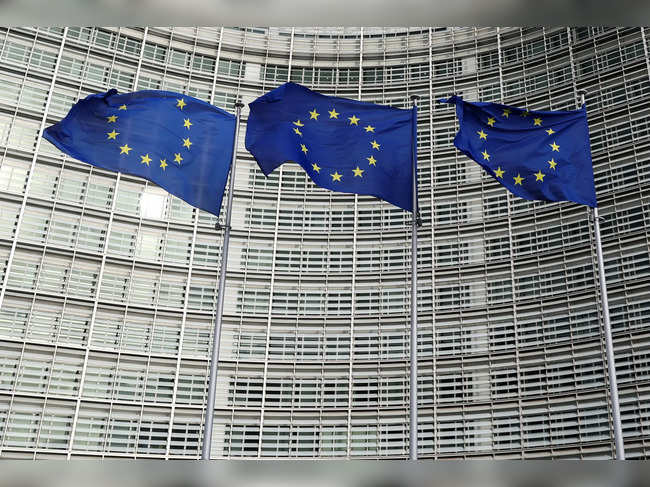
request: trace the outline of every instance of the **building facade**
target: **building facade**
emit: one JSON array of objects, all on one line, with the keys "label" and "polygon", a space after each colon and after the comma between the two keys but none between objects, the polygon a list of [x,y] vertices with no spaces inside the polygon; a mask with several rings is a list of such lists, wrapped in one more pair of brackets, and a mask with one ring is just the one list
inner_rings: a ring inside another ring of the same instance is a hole
[{"label": "building facade", "polygon": [[[234,113],[235,101],[247,102],[290,79],[323,93],[406,108],[411,94],[421,95],[418,122],[419,199],[424,224],[419,230],[418,272],[419,346],[419,454],[421,458],[608,458],[614,454],[604,346],[601,337],[596,257],[588,208],[576,204],[532,202],[513,197],[452,146],[457,124],[453,108],[435,101],[456,92],[469,100],[498,101],[531,109],[575,109],[580,89],[586,90],[627,456],[642,459],[650,445],[650,116],[650,59],[645,28],[371,28],[202,28],[0,28],[0,456],[8,458],[124,457],[129,458],[199,458],[222,235],[215,227],[218,218],[193,208],[145,180],[103,171],[65,156],[37,134],[64,116],[78,98],[113,87],[122,92],[160,88],[195,96]],[[410,259],[410,214],[373,198],[334,193],[315,187],[298,166],[286,164],[266,179],[244,148],[246,107],[239,144],[212,451],[212,458],[408,458]]]}]

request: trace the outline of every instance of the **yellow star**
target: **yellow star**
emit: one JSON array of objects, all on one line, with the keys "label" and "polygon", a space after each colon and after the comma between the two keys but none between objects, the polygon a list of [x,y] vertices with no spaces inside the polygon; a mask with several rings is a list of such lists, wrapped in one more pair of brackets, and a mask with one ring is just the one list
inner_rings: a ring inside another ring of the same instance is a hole
[{"label": "yellow star", "polygon": [[488,151],[483,151],[482,153],[484,160],[488,160],[489,162],[490,156],[487,152]]},{"label": "yellow star", "polygon": [[537,172],[539,173],[535,173],[536,179],[536,181],[542,181],[543,183],[543,179],[545,175],[540,171]]},{"label": "yellow star", "polygon": [[380,146],[381,145],[377,143],[376,140],[373,140],[371,143],[373,149],[375,149],[379,150]]},{"label": "yellow star", "polygon": [[374,134],[374,129],[376,128],[370,125],[369,125],[365,127],[364,127],[366,132],[373,132]]},{"label": "yellow star", "polygon": [[521,116],[523,117],[527,117],[529,114],[529,112],[527,111],[523,111],[525,112],[522,112]]},{"label": "yellow star", "polygon": [[175,153],[174,163],[175,162],[176,162],[180,164],[183,159],[180,154],[181,153]]},{"label": "yellow star", "polygon": [[126,104],[121,105],[118,109],[121,110],[127,110],[127,108]]},{"label": "yellow star", "polygon": [[303,123],[299,120],[295,121],[294,120],[293,124],[299,127],[305,126],[304,125],[304,123]]},{"label": "yellow star", "polygon": [[369,156],[371,157],[365,158],[369,161],[369,165],[377,166],[376,165],[377,160],[372,156]]},{"label": "yellow star", "polygon": [[508,119],[511,112],[511,110],[509,109],[504,109],[502,115],[503,116]]},{"label": "yellow star", "polygon": [[112,139],[116,140],[116,136],[120,134],[114,130],[112,130],[112,132],[107,133],[108,139]]},{"label": "yellow star", "polygon": [[551,169],[555,170],[557,163],[553,158],[551,160],[547,161]]},{"label": "yellow star", "polygon": [[540,118],[535,118],[534,121],[534,126],[541,126],[542,122],[542,119]]},{"label": "yellow star", "polygon": [[141,157],[141,164],[147,164],[148,167],[152,159],[150,158],[148,153],[143,156],[139,156]]},{"label": "yellow star", "polygon": [[546,130],[547,134],[550,135],[554,134],[556,132],[551,128],[550,128]]},{"label": "yellow star", "polygon": [[128,144],[123,145],[125,146],[120,146],[121,151],[120,154],[126,154],[128,155],[130,150],[132,150],[132,148],[128,146]]},{"label": "yellow star", "polygon": [[555,141],[554,140],[553,144],[549,144],[552,149],[552,151],[556,151],[559,152],[559,148],[560,146],[555,143]]},{"label": "yellow star", "polygon": [[310,119],[318,120],[318,116],[320,115],[316,110],[314,107],[313,111],[310,111]]},{"label": "yellow star", "polygon": [[494,127],[495,119],[491,117],[490,117],[487,120],[487,124],[492,127],[493,125]]},{"label": "yellow star", "polygon": [[182,110],[186,104],[184,101],[184,99],[177,99],[177,104],[176,106],[180,108]]},{"label": "yellow star", "polygon": [[524,178],[520,176],[520,174],[517,175],[517,176],[513,178],[515,182],[515,185],[523,185],[521,184],[524,179]]},{"label": "yellow star", "polygon": [[335,174],[331,174],[333,181],[341,181],[342,175],[338,174],[338,172],[333,173]]},{"label": "yellow star", "polygon": [[183,138],[183,146],[188,148],[188,150],[189,150],[192,143],[189,138]]},{"label": "yellow star", "polygon": [[362,177],[362,172],[363,174],[364,170],[361,170],[357,165],[356,169],[353,169],[354,177]]},{"label": "yellow star", "polygon": [[500,168],[500,166],[494,171],[495,173],[495,174],[498,178],[502,178],[505,171]]},{"label": "yellow star", "polygon": [[293,129],[295,133],[301,136],[303,135],[299,128],[295,127]]},{"label": "yellow star", "polygon": [[487,135],[482,129],[476,133],[478,134],[480,139],[487,140]]},{"label": "yellow star", "polygon": [[319,173],[321,168],[317,163],[313,163],[312,166],[313,170],[318,173]]},{"label": "yellow star", "polygon": [[191,124],[189,117],[188,119],[184,119],[184,127],[188,129],[189,130],[192,123]]},{"label": "yellow star", "polygon": [[338,111],[337,113],[334,107],[331,111],[328,111],[330,118],[329,116],[330,120],[332,118],[337,119],[339,114]]},{"label": "yellow star", "polygon": [[107,117],[107,123],[112,123],[116,122],[117,118],[118,117],[114,115],[110,115],[112,116]]},{"label": "yellow star", "polygon": [[305,155],[308,151],[308,150],[304,144],[301,144],[301,150]]},{"label": "yellow star", "polygon": [[358,121],[361,120],[354,115],[352,117],[348,117],[348,118],[350,121],[350,125],[357,125],[358,127]]},{"label": "yellow star", "polygon": [[165,170],[168,165],[166,162],[166,159],[161,159],[160,162],[160,166],[165,172]]}]

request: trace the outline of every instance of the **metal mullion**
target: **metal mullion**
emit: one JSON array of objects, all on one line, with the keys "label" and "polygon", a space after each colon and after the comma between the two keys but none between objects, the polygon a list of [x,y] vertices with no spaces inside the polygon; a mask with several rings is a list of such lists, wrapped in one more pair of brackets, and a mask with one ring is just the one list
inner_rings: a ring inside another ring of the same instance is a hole
[{"label": "metal mullion", "polygon": [[[627,78],[624,69],[621,69],[621,76],[623,80],[623,85],[625,89],[627,95]],[[626,103],[625,108],[627,114],[628,120],[632,120],[632,112],[630,108],[632,104]],[[619,31],[617,26],[617,37],[619,52],[621,52],[621,44]],[[632,150],[634,154],[635,159],[637,159],[637,153],[636,146],[632,145]],[[589,207],[584,208],[589,215]],[[639,190],[640,188],[640,183],[638,182]],[[644,54],[647,52],[644,48]],[[575,98],[577,105],[577,98]],[[586,91],[584,94],[586,95]],[[645,41],[644,44],[645,47]]]},{"label": "metal mullion", "polygon": [[644,52],[646,65],[648,76],[649,78],[650,76],[650,58],[648,46],[644,27],[640,27],[640,30],[641,36]]},{"label": "metal mullion", "polygon": [[[431,237],[432,260],[431,271],[432,303],[431,321],[432,319],[432,378],[433,382],[432,393],[432,414],[433,422],[432,441],[433,439],[432,455],[435,460],[436,457],[436,450],[437,446],[436,435],[437,411],[435,382],[436,374],[436,350],[435,317],[436,319],[435,302],[435,246],[434,235],[435,231],[434,214],[434,159],[433,154],[434,150],[433,109],[434,100],[433,89],[433,79],[429,75],[429,145],[430,177],[430,203],[431,207],[430,211],[431,219],[430,225]],[[433,73],[432,34],[432,30],[430,26],[428,32],[429,56],[428,54],[429,73]]]},{"label": "metal mullion", "polygon": [[[274,290],[277,255],[277,247],[279,228],[279,219],[281,200],[283,173],[284,165],[279,168],[278,188],[276,200],[276,208],[273,243],[269,295],[269,304],[267,312],[267,325],[265,349],[265,357],[262,382],[262,390],[259,421],[259,431],[258,450],[257,457],[261,458],[263,439],[263,432],[268,375],[269,354],[272,316],[273,294]],[[295,30],[292,26],[291,37],[291,46],[293,46],[293,42]],[[268,61],[268,56],[269,52],[267,39],[266,63]],[[264,81],[262,81],[262,88],[264,89]],[[289,61],[289,72],[291,68]]]},{"label": "metal mullion", "polygon": [[3,53],[6,46],[7,40],[9,37],[9,36],[11,29],[10,27],[7,27],[5,31],[5,35],[0,45],[0,58],[1,58]]},{"label": "metal mullion", "polygon": [[[48,378],[47,383],[43,397],[43,404],[41,410],[41,414],[35,441],[34,454],[35,459],[38,448],[38,443],[40,439],[45,411],[49,397],[49,391],[52,380],[52,374],[51,372]],[[50,370],[53,372],[56,354],[58,350],[58,344],[55,343],[52,352],[52,358],[50,364]]]},{"label": "metal mullion", "polygon": [[[18,94],[18,100],[14,111],[11,117],[11,121],[9,126],[11,129],[14,125],[19,111],[21,106],[20,103],[26,82],[29,78],[28,74],[29,70],[29,62],[31,59],[33,49],[31,50],[27,65],[24,69],[21,82],[20,90]],[[7,144],[4,148],[2,155],[2,160],[4,161],[8,152]],[[10,29],[7,29],[7,34],[5,40],[6,44],[6,38],[8,38]],[[32,172],[31,169],[28,175],[28,181],[31,176]],[[0,295],[0,307],[2,304],[2,295]],[[25,188],[25,196],[27,193],[27,185]],[[18,227],[16,230],[16,238],[18,235]],[[7,266],[7,273],[9,270],[9,262]],[[2,53],[2,49],[0,49],[0,57]]]},{"label": "metal mullion", "polygon": [[[24,348],[28,340],[27,337],[27,332],[29,328],[29,323],[34,310],[37,292],[36,285],[38,282],[38,275],[40,272],[40,267],[39,267],[35,276],[35,286],[28,299],[30,300],[28,315],[28,320],[26,324],[25,337],[23,340],[23,347],[19,364],[22,363]],[[22,80],[18,100],[20,101],[24,89],[25,83],[29,78],[28,75],[28,70],[26,67]],[[20,103],[18,103],[12,117],[11,126],[13,126],[17,117],[18,112],[20,108]],[[5,272],[8,284],[11,261],[8,260]],[[17,244],[19,228],[18,225],[16,228],[14,242],[15,240]],[[6,157],[8,150],[6,146],[5,146],[2,159]],[[27,187],[26,185],[23,197],[25,200],[27,197]],[[28,181],[33,172],[30,168],[28,175]],[[2,296],[0,299],[0,307],[2,306],[3,302]],[[9,29],[7,29],[7,34],[8,36]],[[42,262],[42,255],[41,257],[41,264]]]},{"label": "metal mullion", "polygon": [[[111,82],[110,77],[111,78],[115,69],[115,64],[117,57],[117,43],[120,36],[120,34],[122,27],[118,27],[116,31],[111,31],[111,35],[114,36],[114,40],[115,46],[113,49],[113,54],[112,59],[110,63],[110,69],[108,77],[109,77],[108,81]],[[141,50],[142,52],[142,47]]]},{"label": "metal mullion", "polygon": [[[186,290],[182,313],[177,355],[176,372],[175,372],[169,424],[165,457],[169,459],[170,453],[172,432],[175,415],[178,387],[182,357],[182,350],[187,317],[193,267],[193,263],[200,211],[197,207],[194,211],[194,219],[187,276],[186,285]],[[210,104],[214,104],[214,87],[210,95]],[[213,87],[216,80],[217,67],[215,63],[215,70],[213,76]],[[197,43],[198,33],[194,45],[195,52]],[[168,232],[169,230],[169,222],[168,224]]]},{"label": "metal mullion", "polygon": [[[356,303],[355,299],[356,285],[356,264],[357,242],[358,216],[358,195],[354,193],[354,207],[352,259],[351,289],[350,328],[350,355],[348,371],[348,406],[347,429],[347,444],[346,459],[351,457],[352,416],[354,373],[354,323]],[[361,26],[359,37],[359,75],[357,99],[361,100],[363,81],[363,40],[364,28]]]},{"label": "metal mullion", "polygon": [[[322,340],[321,348],[323,357],[321,361],[319,382],[320,386],[320,397],[318,401],[318,420],[317,425],[319,433],[318,452],[322,452],[323,444],[323,414],[327,411],[327,407],[324,401],[325,397],[325,382],[328,372],[325,365],[327,358],[327,339],[328,335],[327,331],[326,322],[327,318],[323,315],[322,319],[320,336]],[[338,93],[340,68],[340,39],[336,38],[336,68],[334,90],[335,97]],[[308,189],[306,183],[303,200],[303,208],[307,208],[307,195]],[[301,235],[301,255],[305,239],[305,229],[303,224]],[[330,250],[330,237],[328,234],[327,239],[327,253],[329,256]],[[299,266],[299,277],[301,284],[303,271],[302,265]],[[298,334],[298,326],[296,326],[296,343]],[[308,180],[307,173],[304,178]],[[331,196],[330,198],[330,206],[331,204]]]},{"label": "metal mullion", "polygon": [[[20,106],[20,101],[24,88],[25,83],[28,78],[28,71],[27,67],[26,67],[22,76],[21,85],[16,106],[11,117],[10,128],[14,125]],[[5,144],[4,150],[2,152],[2,160],[4,163],[8,150],[8,144]],[[9,266],[11,262],[9,260],[6,269],[8,274],[9,271]],[[7,33],[6,35],[5,42],[6,44],[6,39],[9,35],[10,29],[7,29]],[[0,307],[2,304],[2,298],[3,294],[0,294]],[[31,177],[31,170],[28,174],[28,181]],[[16,229],[16,239],[18,235],[18,226]],[[0,59],[2,54],[3,49],[0,49]],[[24,198],[27,192],[27,187],[25,187],[25,191]],[[4,285],[4,281],[2,284]]]},{"label": "metal mullion", "polygon": [[[513,331],[514,335],[517,379],[517,385],[518,395],[517,400],[519,412],[519,428],[522,439],[520,446],[521,454],[523,458],[523,418],[522,411],[523,405],[521,395],[521,375],[519,353],[519,345],[517,325],[516,290],[516,283],[514,269],[514,254],[512,228],[512,222],[511,193],[506,189],[506,197],[508,217],[507,221],[508,227],[508,239],[510,250],[510,260],[509,264],[510,270],[511,284]],[[502,103],[504,90],[503,83],[503,64],[501,43],[500,28],[497,26],[496,31],[499,75],[500,97]]]},{"label": "metal mullion", "polygon": [[[21,349],[18,364],[18,369],[19,371],[21,366],[24,360],[25,349],[27,344],[25,339],[21,344]],[[8,413],[12,410],[16,393],[16,387],[14,384],[14,388],[11,392],[10,390],[11,396],[9,404]],[[0,454],[2,451],[2,445],[4,445],[4,438],[6,435],[6,429],[5,427],[4,435],[0,435]],[[31,309],[30,311],[30,317],[31,315]],[[33,307],[33,301],[32,304]]]},{"label": "metal mullion", "polygon": [[544,45],[544,53],[543,51],[544,59],[544,63],[546,70],[545,72],[547,85],[547,93],[549,109],[550,111],[553,107],[551,100],[551,94],[552,88],[550,80],[550,71],[548,59],[547,38],[546,28],[542,25],[542,37]]},{"label": "metal mullion", "polygon": [[[73,257],[70,268],[72,272],[72,267],[76,254],[82,220],[86,209],[88,196],[88,189],[90,185],[90,178],[92,177],[94,170],[94,166],[90,165],[90,169],[88,175],[88,185],[82,205],[79,220],[79,230],[77,233],[77,237],[73,249]],[[58,199],[58,194],[60,187],[60,182],[57,187],[53,202],[53,215],[54,213],[54,207]],[[99,297],[100,275],[99,273],[96,288],[96,301]],[[64,312],[67,304],[67,291],[65,294],[62,313]],[[80,97],[82,89],[81,84],[80,84],[77,90],[77,97]],[[90,341],[91,337],[89,332],[87,339],[87,347],[90,347]],[[109,235],[109,230],[107,229],[105,241],[107,246]],[[65,163],[65,157],[61,165],[61,173],[62,175]],[[82,384],[80,380],[80,393]],[[100,269],[102,265],[102,262],[100,262]],[[91,320],[93,317],[91,311]],[[89,53],[90,48],[89,46],[88,51]]]},{"label": "metal mullion", "polygon": [[219,36],[217,50],[217,54],[215,60],[215,72],[214,70],[211,92],[210,97],[211,95],[210,103],[213,104],[214,102],[215,92],[217,80],[219,64],[221,53],[221,49],[223,41],[223,31],[225,27],[221,26]]},{"label": "metal mullion", "polygon": [[[194,26],[194,40],[192,48],[189,65],[187,68],[188,73],[187,77],[188,83],[188,92],[190,88],[190,84],[194,69],[193,64],[194,66],[194,61],[196,54],[196,50],[198,42],[198,27]],[[201,74],[198,75],[201,77]]]},{"label": "metal mullion", "polygon": [[[45,239],[43,246],[40,265],[37,272],[36,279],[36,287],[34,290],[34,299],[33,303],[35,303],[38,292],[38,284],[40,280],[40,275],[43,269],[48,246],[53,222],[56,211],[56,206],[59,199],[59,195],[61,188],[62,175],[65,168],[65,163],[68,158],[66,155],[61,162],[59,183],[57,184],[50,213],[50,224],[46,230]],[[67,303],[68,295],[68,288],[70,277],[72,273],[72,268],[74,264],[77,250],[78,236],[79,232],[77,232],[77,237],[75,240],[72,250],[72,257],[70,263],[69,273],[63,289],[62,314]],[[82,212],[79,217],[79,228],[81,225],[81,219],[83,215],[83,205],[82,207]],[[54,345],[56,348],[57,344],[55,341]],[[54,84],[52,87],[52,92],[54,89]]]},{"label": "metal mullion", "polygon": [[[524,50],[524,44],[522,28],[519,26],[519,43],[521,50],[521,57],[520,61],[522,73],[521,78],[523,81],[523,93],[517,95],[523,96],[524,100],[524,107],[528,110],[527,78],[526,77],[526,58]],[[503,88],[502,91],[500,103],[504,103]],[[503,84],[503,78],[504,77],[500,76],[500,83]],[[500,43],[500,37],[499,40]],[[502,73],[502,71],[499,72]]]},{"label": "metal mullion", "polygon": [[[144,411],[144,401],[145,403],[144,396],[142,403],[138,405],[140,407],[140,411],[138,420],[136,424],[136,438],[139,438],[142,426],[142,422]],[[132,455],[134,459],[137,459],[139,454],[137,441],[134,447],[134,451]],[[145,391],[146,389],[146,377],[145,379]],[[145,373],[148,374],[148,367]],[[150,454],[147,451],[146,455]],[[111,410],[113,405],[111,404]],[[108,434],[108,428],[107,431]]]},{"label": "metal mullion", "polygon": [[569,62],[571,70],[573,91],[574,93],[574,99],[576,100],[578,99],[577,80],[574,57],[573,52],[573,45],[571,33],[571,26],[566,28],[569,57]]},{"label": "metal mullion", "polygon": [[[160,290],[163,276],[164,262],[161,255],[160,268],[158,272],[158,282],[153,291],[153,302],[152,306],[153,310],[150,341],[148,345],[145,343],[146,351],[144,355],[146,354],[146,364],[143,395],[143,405],[146,400],[146,391],[149,374],[151,359],[151,348],[156,317],[159,304],[158,302],[160,294]],[[134,252],[132,263],[127,296],[131,296],[133,288],[137,257]],[[138,221],[138,227],[136,235],[140,235],[142,231],[143,216],[142,215],[142,205],[140,211],[140,215]],[[131,304],[128,298],[125,304],[125,324],[128,317],[128,312]],[[143,190],[141,194],[145,195],[149,185],[149,181],[145,180]],[[123,347],[119,347],[118,364],[123,352]],[[139,423],[138,430],[141,427]],[[124,335],[121,337],[124,339]]]},{"label": "metal mullion", "polygon": [[[68,446],[67,459],[71,458],[81,402],[87,369],[93,331],[95,325],[98,306],[101,294],[102,281],[105,269],[111,230],[113,225],[118,193],[118,189],[121,178],[121,173],[117,172],[115,184],[112,199],[103,251],[102,252],[100,268],[97,280],[97,285],[88,331],[87,343],[84,358],[81,374],[79,381],[79,392],[76,400],[77,402],[73,418],[69,444]],[[143,39],[134,81],[134,86],[136,86],[139,78],[142,62],[145,43]],[[128,300],[123,311],[125,319],[128,306]],[[121,347],[118,350],[118,362]],[[67,27],[64,33],[64,39],[67,32]],[[110,422],[110,410],[108,419]],[[89,43],[89,52],[90,50],[90,41]]]},{"label": "metal mullion", "polygon": [[[418,277],[418,226],[411,222],[411,294],[409,299],[411,307],[410,311],[409,348],[409,458],[416,461],[419,457],[419,443],[418,439],[419,423],[419,400],[420,396],[418,392],[419,381],[418,372],[420,359],[418,353],[419,348],[418,341],[419,332],[418,327],[418,291],[417,287]],[[415,142],[415,152],[412,156],[413,174],[413,205],[412,220],[416,220],[419,213],[419,190],[417,172],[417,115],[416,113]],[[406,70],[404,78],[407,94],[410,87],[409,82],[409,36],[406,36]],[[417,101],[421,96],[411,94],[412,108],[417,108]],[[377,382],[381,391],[382,370],[379,366],[377,370],[378,377]],[[452,66],[454,61],[454,53],[452,49]],[[380,321],[380,331],[384,322]],[[382,407],[378,397],[379,407]],[[384,43],[384,57],[385,55],[385,41]],[[380,424],[378,414],[378,428]],[[403,297],[407,294],[406,288]],[[414,409],[415,415],[411,414]],[[382,93],[384,89],[382,84]],[[415,366],[411,367],[414,362]]]}]

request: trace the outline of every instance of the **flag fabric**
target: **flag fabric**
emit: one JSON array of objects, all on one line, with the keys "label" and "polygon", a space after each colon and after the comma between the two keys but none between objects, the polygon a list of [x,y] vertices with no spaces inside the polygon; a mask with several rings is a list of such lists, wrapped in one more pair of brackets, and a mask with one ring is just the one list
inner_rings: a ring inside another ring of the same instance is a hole
[{"label": "flag fabric", "polygon": [[101,168],[139,176],[153,182],[190,204],[218,216],[231,164],[236,117],[203,101],[174,92],[149,90],[123,94],[112,88],[107,92],[88,96],[74,105],[64,119],[44,131],[43,136],[62,151],[79,160]]},{"label": "flag fabric", "polygon": [[484,102],[467,102],[457,95],[439,102],[455,104],[460,128],[454,140],[455,147],[482,166],[485,171],[515,195],[528,200],[571,201],[593,207],[597,207],[586,110],[585,106],[576,111],[531,111],[500,104]]},{"label": "flag fabric", "polygon": [[249,104],[250,109],[246,137],[246,147],[255,158],[263,173],[268,176],[272,171],[285,162],[295,162],[301,166],[316,185],[334,191],[375,196],[411,212],[413,205],[413,171],[416,149],[416,108],[406,110],[320,94],[290,81],[265,94]]}]

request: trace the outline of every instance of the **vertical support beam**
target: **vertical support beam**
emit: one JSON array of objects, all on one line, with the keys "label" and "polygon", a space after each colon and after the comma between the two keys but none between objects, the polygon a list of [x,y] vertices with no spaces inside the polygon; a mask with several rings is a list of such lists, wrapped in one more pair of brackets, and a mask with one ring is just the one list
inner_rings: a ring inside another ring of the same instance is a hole
[{"label": "vertical support beam", "polygon": [[[507,218],[508,238],[508,244],[510,257],[509,262],[511,285],[511,303],[513,330],[514,350],[516,367],[517,385],[517,390],[519,394],[517,401],[518,408],[519,430],[523,431],[522,403],[520,391],[522,390],[521,383],[520,352],[520,347],[518,337],[518,330],[517,309],[516,302],[517,298],[515,282],[514,257],[514,246],[512,218],[512,193],[506,189]],[[496,30],[498,57],[498,63],[500,94],[500,102],[504,103],[503,55],[502,51],[500,26]]]},{"label": "vertical support beam", "polygon": [[412,190],[412,217],[411,282],[411,316],[410,339],[410,435],[409,449],[410,460],[418,460],[418,396],[417,391],[418,387],[417,376],[418,357],[417,350],[417,231],[419,216],[417,186],[417,105],[418,95],[411,95],[413,106],[412,163],[413,167]]},{"label": "vertical support beam", "polygon": [[[428,87],[429,97],[429,118],[428,122],[429,138],[429,162],[430,166],[429,170],[430,186],[430,214],[431,220],[430,224],[432,256],[431,275],[432,310],[431,321],[432,347],[432,376],[433,380],[432,405],[432,422],[433,458],[436,459],[437,447],[436,429],[435,426],[437,422],[437,410],[435,384],[436,384],[437,366],[436,362],[437,358],[436,329],[436,315],[435,311],[436,307],[435,278],[435,209],[434,186],[435,177],[434,168],[434,153],[435,139],[433,133],[433,119],[434,105],[433,78],[430,74]],[[432,27],[428,28],[428,64],[430,73],[434,73],[433,62],[433,50]]]},{"label": "vertical support beam", "polygon": [[[352,422],[353,400],[354,376],[354,336],[356,304],[357,243],[358,221],[358,195],[354,193],[354,208],[353,225],[352,248],[352,260],[351,283],[350,294],[351,298],[350,307],[350,345],[348,375],[348,403],[347,426],[347,442],[346,455],[348,459],[351,457],[352,439]],[[361,100],[363,81],[363,73],[364,27],[361,26],[359,36],[359,74],[357,100]]]},{"label": "vertical support beam", "polygon": [[235,105],[236,109],[236,123],[230,172],[229,189],[223,240],[221,265],[219,277],[217,307],[215,313],[214,335],[210,367],[210,375],[205,417],[201,459],[208,460],[210,456],[216,387],[219,353],[224,301],[225,283],[231,226],[235,170],[238,143],[241,109],[244,104],[238,101]]},{"label": "vertical support beam", "polygon": [[[278,188],[276,199],[273,240],[271,258],[271,267],[269,291],[269,305],[267,311],[267,317],[265,341],[264,362],[262,382],[261,405],[259,420],[259,435],[257,453],[257,457],[261,458],[263,452],[264,428],[266,409],[266,401],[268,385],[270,341],[272,322],[272,311],[276,268],[277,264],[277,253],[279,234],[279,221],[281,205],[284,164],[279,167]],[[295,27],[291,27],[290,50],[288,62],[288,79],[290,79],[292,68],[293,51],[295,31]],[[269,46],[271,33],[267,31],[267,48],[265,60],[269,59]],[[265,83],[262,90],[266,91]],[[293,421],[293,416],[289,421]]]}]

